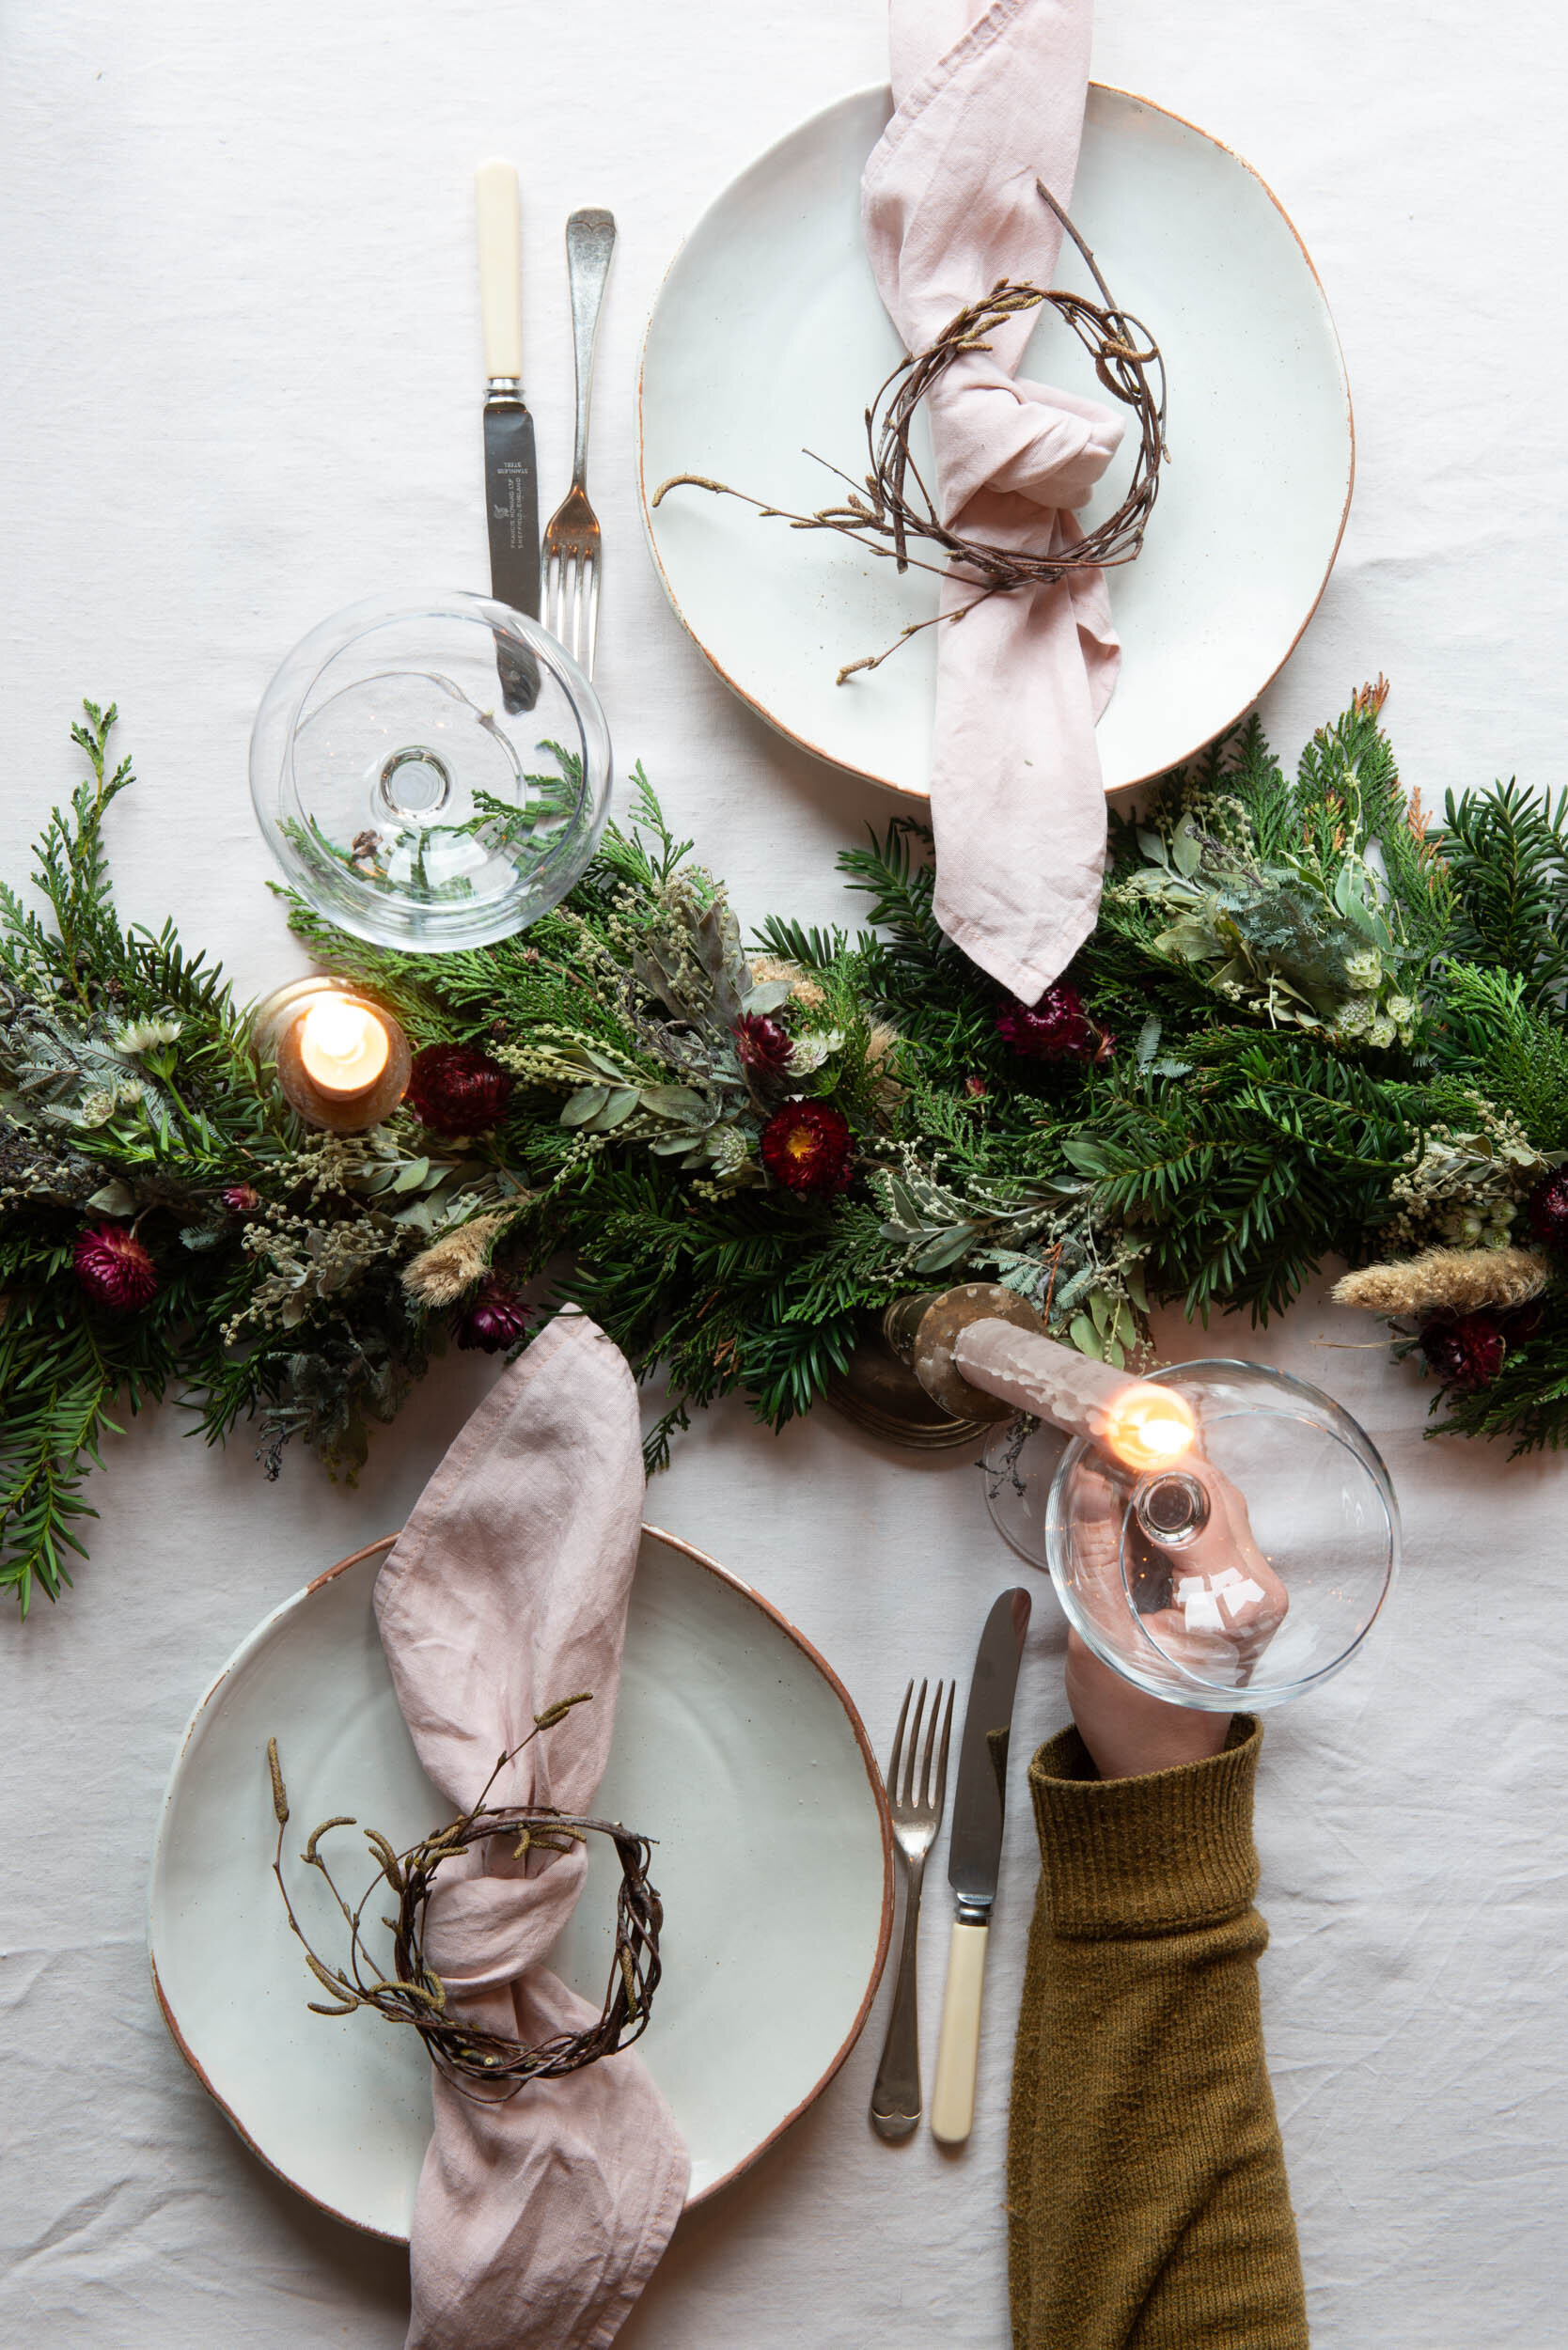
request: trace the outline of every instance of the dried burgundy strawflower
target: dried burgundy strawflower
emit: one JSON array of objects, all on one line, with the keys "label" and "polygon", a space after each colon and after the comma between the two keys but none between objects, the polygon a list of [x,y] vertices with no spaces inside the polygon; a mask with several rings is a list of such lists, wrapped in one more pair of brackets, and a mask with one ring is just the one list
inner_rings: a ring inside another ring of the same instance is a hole
[{"label": "dried burgundy strawflower", "polygon": [[92,1303],[117,1312],[132,1312],[147,1305],[156,1293],[160,1283],[151,1255],[128,1226],[106,1222],[86,1227],[76,1240],[72,1260],[80,1286]]},{"label": "dried burgundy strawflower", "polygon": [[1568,1251],[1568,1167],[1563,1167],[1547,1175],[1533,1190],[1526,1206],[1529,1224],[1536,1237],[1554,1249]]},{"label": "dried burgundy strawflower", "polygon": [[1501,1368],[1506,1352],[1506,1340],[1497,1318],[1491,1312],[1478,1311],[1464,1316],[1429,1322],[1420,1334],[1419,1346],[1432,1371],[1445,1385],[1468,1392],[1489,1386]]},{"label": "dried burgundy strawflower", "polygon": [[478,1135],[494,1126],[504,1112],[514,1083],[510,1073],[478,1047],[450,1043],[427,1046],[415,1056],[405,1103],[421,1123],[434,1133],[452,1137]]},{"label": "dried burgundy strawflower", "polygon": [[262,1205],[260,1194],[249,1183],[240,1183],[226,1187],[221,1194],[223,1205],[234,1215],[253,1215]]},{"label": "dried burgundy strawflower", "polygon": [[817,1101],[794,1101],[780,1108],[768,1121],[760,1139],[763,1165],[776,1181],[793,1191],[822,1195],[843,1190],[852,1180],[854,1147],[850,1127],[840,1112]]},{"label": "dried burgundy strawflower", "polygon": [[509,1348],[526,1333],[528,1312],[518,1292],[502,1277],[491,1274],[481,1282],[472,1301],[457,1325],[457,1342],[460,1348],[495,1353]]},{"label": "dried burgundy strawflower", "polygon": [[981,1099],[987,1097],[988,1088],[983,1078],[976,1074],[970,1074],[964,1078],[964,1090],[966,1095],[974,1099]]},{"label": "dried burgundy strawflower", "polygon": [[792,1039],[780,1024],[765,1014],[743,1014],[732,1032],[743,1067],[761,1073],[777,1074],[785,1070],[792,1049]]},{"label": "dried burgundy strawflower", "polygon": [[1074,1059],[1105,1061],[1114,1050],[1115,1037],[1091,1020],[1074,986],[1060,980],[1048,987],[1033,1006],[1027,1007],[1013,996],[1006,999],[996,1015],[996,1030],[1019,1056],[1049,1061]]}]

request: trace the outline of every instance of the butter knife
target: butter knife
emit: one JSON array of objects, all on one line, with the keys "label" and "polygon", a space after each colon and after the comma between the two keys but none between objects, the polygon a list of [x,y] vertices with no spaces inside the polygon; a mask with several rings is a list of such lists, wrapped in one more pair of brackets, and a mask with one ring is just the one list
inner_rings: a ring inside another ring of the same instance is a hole
[{"label": "butter knife", "polygon": [[[475,183],[480,290],[487,390],[483,415],[485,478],[492,595],[530,619],[540,617],[541,558],[535,428],[522,394],[518,174],[511,163],[492,160],[478,167]],[[539,670],[531,655],[497,639],[497,663],[505,707],[512,715],[534,708],[540,689]]]},{"label": "butter knife", "polygon": [[1032,1606],[1027,1590],[1005,1591],[993,1606],[980,1638],[965,1716],[949,1844],[949,1879],[956,1899],[931,2113],[932,2134],[944,2144],[960,2144],[968,2138],[972,2126],[980,2016],[990,1919],[997,1886],[1001,1855],[1009,1736],[1018,1668]]}]

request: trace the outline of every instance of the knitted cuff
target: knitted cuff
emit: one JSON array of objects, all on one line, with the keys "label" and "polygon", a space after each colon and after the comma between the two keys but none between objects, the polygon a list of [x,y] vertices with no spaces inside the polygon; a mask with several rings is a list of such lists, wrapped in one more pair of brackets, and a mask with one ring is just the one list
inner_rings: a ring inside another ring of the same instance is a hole
[{"label": "knitted cuff", "polygon": [[1064,1938],[1090,1938],[1147,1935],[1217,1923],[1245,1910],[1257,1888],[1258,1866],[1251,1830],[1253,1787],[1262,1731],[1255,1716],[1235,1716],[1224,1750],[1212,1758],[1136,1778],[1100,1780],[1076,1729],[1069,1727],[1039,1748],[1029,1772],[1052,1931]]}]

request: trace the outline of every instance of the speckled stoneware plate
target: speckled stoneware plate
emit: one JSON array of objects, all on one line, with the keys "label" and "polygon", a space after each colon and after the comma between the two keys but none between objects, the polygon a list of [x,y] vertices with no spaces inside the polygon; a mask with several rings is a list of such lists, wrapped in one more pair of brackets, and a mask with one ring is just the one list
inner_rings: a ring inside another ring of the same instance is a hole
[{"label": "speckled stoneware plate", "polygon": [[[879,1774],[853,1703],[822,1657],[756,1592],[685,1543],[648,1528],[634,1586],[614,1747],[596,1809],[660,1840],[651,1874],[665,1901],[664,1977],[640,2052],[673,2109],[693,2156],[689,2201],[700,2201],[749,2164],[826,2085],[860,2032],[885,1961],[891,1919],[891,1845]],[[451,1814],[421,1773],[394,1698],[373,1616],[370,1590],[389,1540],[342,1562],[265,1619],[230,1659],[193,1716],[168,1784],[152,1866],[149,1930],[154,1982],[171,2034],[252,2151],[305,2195],[344,2219],[384,2237],[405,2238],[431,2125],[429,2062],[416,2036],[368,2013],[332,2021],[306,2012],[316,1990],[287,1925],[270,1867],[274,1835],[264,1745],[277,1736],[298,1831],[335,1812],[381,1827],[400,1849]],[[617,1861],[598,1839],[588,1885],[554,1963],[596,2005],[611,1962]],[[339,1940],[312,1872],[294,1868],[304,1920],[324,1950]]]},{"label": "speckled stoneware plate", "polygon": [[[838,501],[843,490],[807,449],[859,478],[866,470],[863,410],[902,352],[874,287],[860,234],[858,179],[891,109],[880,87],[846,98],[793,131],[723,192],[690,234],[666,277],[646,335],[640,394],[640,462],[645,512],[654,557],[677,614],[725,682],[779,731],[824,758],[905,793],[928,796],[936,640],[929,629],[875,671],[835,684],[842,664],[879,651],[936,609],[936,582],[823,533],[799,533],[734,501],[683,488],[652,511],[651,497],[670,475],[695,471],[803,513]],[[1197,128],[1141,98],[1091,86],[1073,213],[1119,302],[1149,325],[1168,361],[1169,458],[1141,557],[1109,575],[1123,668],[1098,733],[1106,789],[1127,786],[1180,761],[1246,711],[1286,659],[1314,610],[1337,553],[1354,478],[1354,439],[1346,373],[1324,292],[1293,224],[1251,167]],[[1055,313],[1046,313],[1025,359],[1028,376],[1101,398],[1088,356]],[[1125,446],[1085,512],[1090,523],[1115,509],[1131,472]],[[1092,296],[1090,276],[1067,247],[1057,282]]]}]

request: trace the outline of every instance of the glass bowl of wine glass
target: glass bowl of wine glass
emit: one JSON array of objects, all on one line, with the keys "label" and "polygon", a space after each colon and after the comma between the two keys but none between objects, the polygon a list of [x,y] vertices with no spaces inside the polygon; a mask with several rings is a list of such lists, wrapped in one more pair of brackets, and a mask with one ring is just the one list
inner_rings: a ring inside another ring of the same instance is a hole
[{"label": "glass bowl of wine glass", "polygon": [[485,596],[455,592],[366,601],[326,619],[290,652],[261,697],[249,751],[252,796],[262,833],[290,884],[329,922],[359,937],[400,949],[434,952],[481,947],[524,928],[560,901],[593,857],[610,794],[610,741],[603,709],[588,680],[559,644],[535,622]]},{"label": "glass bowl of wine glass", "polygon": [[995,1522],[1019,1554],[1048,1570],[1067,1620],[1095,1653],[1130,1682],[1163,1700],[1214,1712],[1269,1707],[1304,1693],[1341,1668],[1357,1651],[1383,1609],[1397,1570],[1402,1533],[1392,1481],[1371,1438],[1331,1397],[1287,1374],[1242,1361],[1204,1360],[1174,1366],[1129,1386],[1133,1409],[1100,1438],[1068,1437],[1043,1423],[1014,1422],[998,1430],[987,1447],[988,1500]]}]

